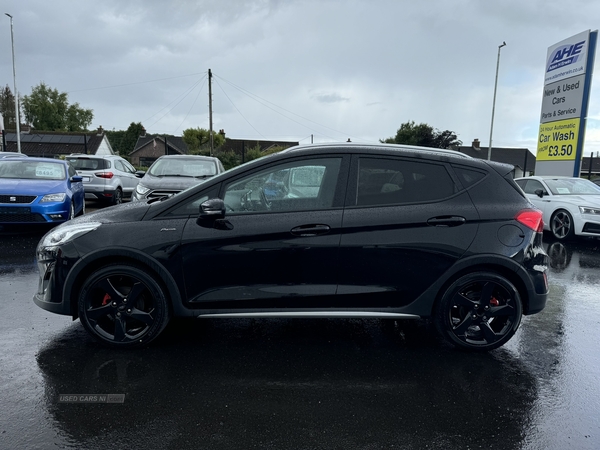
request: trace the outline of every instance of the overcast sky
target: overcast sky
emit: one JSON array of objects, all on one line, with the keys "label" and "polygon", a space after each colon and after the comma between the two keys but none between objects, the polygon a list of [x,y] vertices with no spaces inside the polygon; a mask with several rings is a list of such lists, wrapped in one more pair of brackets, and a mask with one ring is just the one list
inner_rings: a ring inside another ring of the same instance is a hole
[{"label": "overcast sky", "polygon": [[[595,30],[600,16],[600,2],[588,0],[429,0],[425,1],[383,0],[93,0],[2,0],[3,11],[13,15],[17,87],[22,96],[41,82],[68,94],[69,102],[94,111],[91,129],[125,130],[131,122],[142,122],[148,132],[179,135],[188,127],[209,128],[207,69],[213,70],[213,129],[224,129],[228,138],[286,140],[304,143],[333,141],[375,142],[394,135],[401,124],[408,121],[424,122],[440,130],[453,130],[466,145],[478,138],[486,148],[489,141],[495,72],[499,45],[506,42],[501,52],[493,136],[493,146],[526,147],[536,153],[547,47],[588,29]],[[592,83],[585,146],[586,153],[600,151],[600,79]],[[0,21],[0,83],[13,89],[10,29],[10,19],[3,15]],[[593,70],[600,78],[599,57]]]}]

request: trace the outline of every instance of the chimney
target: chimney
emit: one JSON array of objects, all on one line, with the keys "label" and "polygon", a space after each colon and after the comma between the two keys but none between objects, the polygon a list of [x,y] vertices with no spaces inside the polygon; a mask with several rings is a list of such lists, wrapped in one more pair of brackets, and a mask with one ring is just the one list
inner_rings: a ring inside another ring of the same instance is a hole
[{"label": "chimney", "polygon": [[103,127],[101,125],[98,127],[97,134],[100,136],[102,136],[104,133]]},{"label": "chimney", "polygon": [[475,138],[472,143],[472,147],[477,150],[480,150],[480,143],[479,139]]}]

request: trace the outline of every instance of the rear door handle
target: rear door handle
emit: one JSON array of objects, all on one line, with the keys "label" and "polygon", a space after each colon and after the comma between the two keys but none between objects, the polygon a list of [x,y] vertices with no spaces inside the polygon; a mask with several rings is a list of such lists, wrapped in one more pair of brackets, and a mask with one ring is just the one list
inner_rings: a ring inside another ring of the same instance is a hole
[{"label": "rear door handle", "polygon": [[431,218],[427,221],[428,225],[442,227],[451,227],[463,225],[466,221],[465,217],[457,216],[442,216],[438,217]]},{"label": "rear door handle", "polygon": [[312,224],[306,225],[296,227],[291,230],[291,233],[296,236],[300,236],[304,237],[315,236],[325,234],[329,232],[331,228],[327,225],[321,224]]}]

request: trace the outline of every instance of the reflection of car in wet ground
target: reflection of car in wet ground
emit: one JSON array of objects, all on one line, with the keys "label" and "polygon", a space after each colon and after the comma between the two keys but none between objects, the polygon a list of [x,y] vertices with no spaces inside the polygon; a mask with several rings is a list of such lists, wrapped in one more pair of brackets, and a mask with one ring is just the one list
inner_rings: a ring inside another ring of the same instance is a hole
[{"label": "reflection of car in wet ground", "polygon": [[[501,346],[511,338],[519,326],[523,314],[535,314],[544,308],[548,291],[546,276],[547,256],[542,248],[542,212],[533,208],[511,177],[512,166],[470,158],[448,151],[398,146],[345,144],[296,147],[240,166],[175,195],[98,211],[46,235],[37,248],[40,277],[39,290],[34,299],[37,305],[52,312],[78,317],[92,336],[108,345],[128,348],[148,343],[161,333],[171,317],[356,317],[400,319],[431,318],[441,336],[450,343],[466,349],[487,350]],[[286,186],[268,199],[265,190],[266,181],[278,179]]]},{"label": "reflection of car in wet ground", "polygon": [[600,188],[588,180],[572,177],[535,176],[515,179],[516,183],[522,188],[526,195],[534,205],[543,211],[544,228],[552,233],[555,238],[561,240],[567,240],[575,236],[585,236],[600,237]]},{"label": "reflection of car in wet ground", "polygon": [[593,273],[597,273],[600,280],[600,272],[596,272],[600,267],[600,241],[592,240],[588,241],[570,242],[553,241],[549,243],[546,250],[549,257],[549,264],[552,272],[556,273],[565,272],[569,267],[573,274],[578,276],[582,275],[581,269],[593,269]]}]

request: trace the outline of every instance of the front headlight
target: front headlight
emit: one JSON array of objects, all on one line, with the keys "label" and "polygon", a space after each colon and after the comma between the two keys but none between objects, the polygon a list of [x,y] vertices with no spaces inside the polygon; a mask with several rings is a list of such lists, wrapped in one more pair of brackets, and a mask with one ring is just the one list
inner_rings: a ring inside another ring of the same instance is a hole
[{"label": "front headlight", "polygon": [[67,223],[67,224],[57,228],[46,234],[42,239],[38,245],[38,253],[43,252],[50,251],[60,245],[62,245],[80,236],[97,229],[102,224],[99,222],[83,222],[85,223],[71,224]]},{"label": "front headlight", "polygon": [[43,197],[40,201],[40,203],[43,202],[64,202],[64,201],[66,197],[66,193],[57,193],[53,194],[48,194]]},{"label": "front headlight", "polygon": [[582,215],[583,214],[587,214],[600,215],[600,208],[596,207],[588,207],[580,206],[579,209]]},{"label": "front headlight", "polygon": [[138,184],[136,188],[136,192],[140,195],[144,195],[151,189],[142,184]]}]

